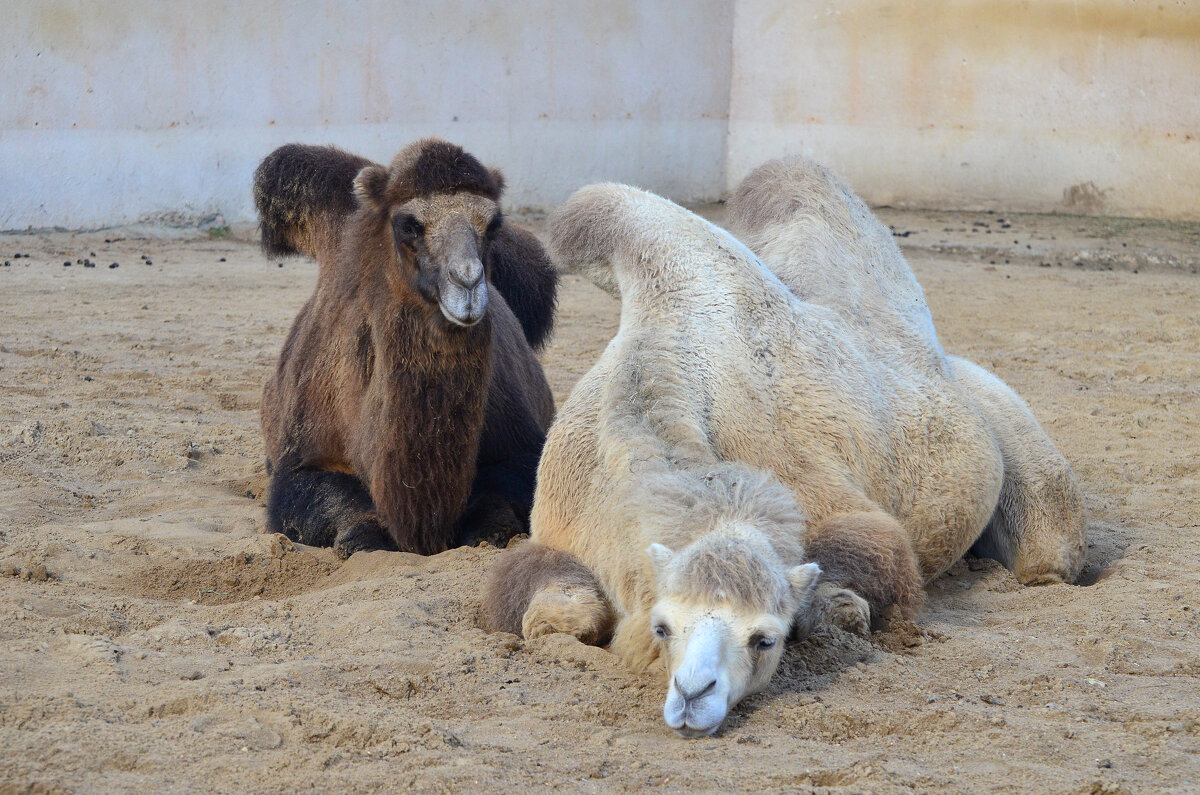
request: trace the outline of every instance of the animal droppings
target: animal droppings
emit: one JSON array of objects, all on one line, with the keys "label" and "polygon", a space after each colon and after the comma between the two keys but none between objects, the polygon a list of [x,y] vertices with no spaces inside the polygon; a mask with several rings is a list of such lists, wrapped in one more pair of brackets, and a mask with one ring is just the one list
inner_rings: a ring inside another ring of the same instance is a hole
[{"label": "animal droppings", "polygon": [[68,260],[63,262],[63,267],[71,267],[72,263]]},{"label": "animal droppings", "polygon": [[152,260],[148,259],[146,259],[145,262],[146,266],[147,264],[148,266],[153,264]]},{"label": "animal droppings", "polygon": [[226,262],[226,258],[224,257],[222,257],[217,261],[222,262]]},{"label": "animal droppings", "polygon": [[115,262],[114,262],[107,266],[111,269],[114,269],[119,267],[119,263]]}]

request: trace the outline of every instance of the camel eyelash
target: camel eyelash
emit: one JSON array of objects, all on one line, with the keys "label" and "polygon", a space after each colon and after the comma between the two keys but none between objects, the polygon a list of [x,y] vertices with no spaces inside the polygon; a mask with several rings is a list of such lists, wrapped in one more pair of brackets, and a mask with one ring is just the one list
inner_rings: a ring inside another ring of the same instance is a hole
[{"label": "camel eyelash", "polygon": [[414,216],[410,215],[404,215],[394,218],[393,223],[394,233],[398,240],[403,241],[410,241],[415,240],[423,235],[425,228],[423,224]]},{"label": "camel eyelash", "polygon": [[750,639],[748,645],[754,649],[760,651],[764,651],[773,647],[778,642],[776,638],[755,633]]}]

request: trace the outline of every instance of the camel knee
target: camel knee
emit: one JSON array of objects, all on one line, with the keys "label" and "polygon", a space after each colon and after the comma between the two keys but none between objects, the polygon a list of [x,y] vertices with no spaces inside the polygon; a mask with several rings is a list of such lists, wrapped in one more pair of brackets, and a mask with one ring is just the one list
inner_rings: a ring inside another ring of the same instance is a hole
[{"label": "camel knee", "polygon": [[610,632],[609,607],[606,600],[593,588],[586,586],[572,586],[554,582],[539,590],[532,598],[522,618],[522,636],[528,639],[561,632],[572,635],[585,644],[599,645],[605,642]]},{"label": "camel knee", "polygon": [[816,586],[815,597],[820,606],[821,613],[828,622],[849,633],[865,637],[870,634],[872,623],[872,612],[869,603],[862,597],[850,589],[840,587],[831,583],[823,583]]},{"label": "camel knee", "polygon": [[1065,470],[1044,476],[1032,484],[1015,482],[1005,487],[992,532],[1006,534],[1010,560],[1003,561],[1024,585],[1038,585],[1075,581],[1082,567],[1085,551],[1086,518],[1083,498],[1073,474]]},{"label": "camel knee", "polygon": [[485,586],[481,611],[481,625],[487,632],[503,631],[531,638],[556,632],[568,632],[586,643],[601,644],[612,634],[612,609],[591,571],[571,554],[532,542],[526,542],[503,552],[490,572]]},{"label": "camel knee", "polygon": [[869,626],[873,620],[876,628],[893,606],[904,619],[914,617],[923,599],[924,593],[916,556],[906,533],[894,518],[882,512],[857,512],[830,517],[811,526],[806,541],[806,556],[821,566],[823,592],[831,606],[829,616],[841,627],[857,628],[865,605],[865,621]]},{"label": "camel knee", "polygon": [[1023,546],[1018,549],[1012,570],[1014,574],[1021,583],[1028,586],[1075,582],[1082,568],[1085,550],[1084,534],[1082,526],[1077,531],[1055,537],[1049,544]]},{"label": "camel knee", "polygon": [[[267,523],[269,531],[281,533],[294,541],[317,546],[329,546],[335,544],[338,538],[350,531],[362,534],[366,525],[373,523],[378,527],[370,497],[362,483],[354,476],[341,472],[280,466],[276,467],[268,486],[267,505]],[[386,533],[371,549],[387,544]],[[368,548],[364,538],[354,549]]]}]

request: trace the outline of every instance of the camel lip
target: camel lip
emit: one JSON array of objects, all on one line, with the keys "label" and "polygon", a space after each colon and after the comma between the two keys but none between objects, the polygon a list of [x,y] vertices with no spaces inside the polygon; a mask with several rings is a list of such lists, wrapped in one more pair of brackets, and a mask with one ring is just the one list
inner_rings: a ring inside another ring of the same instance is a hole
[{"label": "camel lip", "polygon": [[685,725],[678,727],[673,727],[674,732],[683,738],[692,739],[696,739],[706,737],[712,735],[720,726],[722,722],[719,722],[705,729],[696,728]]},{"label": "camel lip", "polygon": [[444,318],[456,327],[469,328],[475,326],[482,318],[484,313],[482,312],[473,317],[461,318],[457,316],[447,309],[444,304],[439,302],[439,307]]},{"label": "camel lip", "polygon": [[455,326],[466,328],[476,325],[484,317],[489,303],[485,285],[470,291],[461,289],[454,291],[453,300],[438,299],[438,306],[445,319]]}]

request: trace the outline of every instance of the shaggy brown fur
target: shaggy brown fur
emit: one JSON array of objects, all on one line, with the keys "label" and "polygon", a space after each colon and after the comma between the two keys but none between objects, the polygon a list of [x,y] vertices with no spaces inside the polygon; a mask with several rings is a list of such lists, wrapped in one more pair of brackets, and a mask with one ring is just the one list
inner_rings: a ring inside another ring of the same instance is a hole
[{"label": "shaggy brown fur", "polygon": [[[484,589],[486,595],[481,608],[480,625],[488,632],[501,631],[523,635],[523,622],[533,597],[552,585],[556,596],[565,603],[584,594],[593,595],[598,610],[583,638],[586,643],[601,644],[607,642],[612,630],[613,615],[610,607],[600,594],[600,588],[592,572],[573,555],[531,542],[526,542],[502,554],[490,571]],[[578,605],[571,605],[576,613],[580,612]]]},{"label": "shaggy brown fur", "polygon": [[822,580],[853,591],[866,600],[870,607],[872,628],[879,629],[889,608],[894,605],[899,616],[910,621],[916,617],[924,597],[922,579],[911,543],[901,527],[891,516],[878,512],[861,512],[838,515],[810,526],[805,539],[806,555],[822,568]]},{"label": "shaggy brown fur", "polygon": [[262,246],[267,255],[282,256],[309,253],[319,261],[328,259],[337,245],[342,224],[359,206],[352,190],[355,178],[371,161],[336,148],[289,144],[276,149],[256,169],[253,187],[254,198],[261,220]]},{"label": "shaggy brown fur", "polygon": [[[502,542],[527,526],[536,465],[553,410],[549,388],[520,325],[498,291],[478,282],[466,287],[455,269],[473,261],[478,272],[504,225],[496,204],[504,181],[457,146],[428,139],[407,147],[387,169],[332,148],[288,146],[267,157],[256,174],[255,191],[267,251],[296,251],[317,258],[320,268],[316,290],[299,314],[285,342],[276,373],[263,388],[262,419],[271,477],[268,499],[269,528],[306,543],[332,544],[342,556],[367,548],[391,548],[429,554],[482,535]],[[513,272],[548,261],[535,240],[518,232],[505,253],[505,267]],[[447,308],[447,291],[487,306],[477,319],[456,320]],[[536,309],[545,318],[553,312],[553,286],[541,306]],[[360,206],[345,215],[347,194]],[[359,169],[348,186],[344,177],[353,168]]]}]

